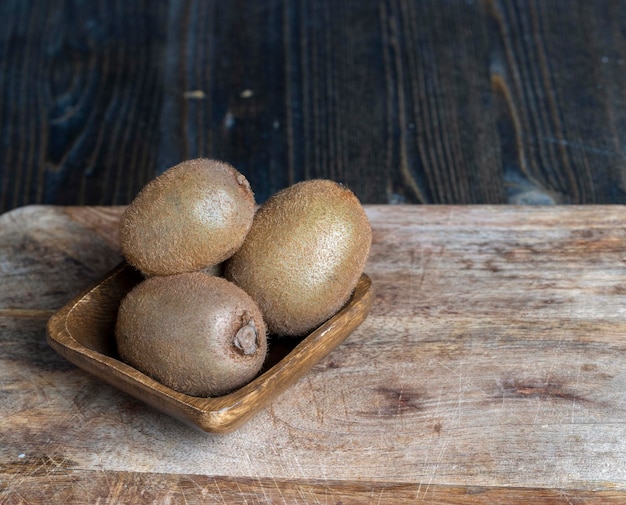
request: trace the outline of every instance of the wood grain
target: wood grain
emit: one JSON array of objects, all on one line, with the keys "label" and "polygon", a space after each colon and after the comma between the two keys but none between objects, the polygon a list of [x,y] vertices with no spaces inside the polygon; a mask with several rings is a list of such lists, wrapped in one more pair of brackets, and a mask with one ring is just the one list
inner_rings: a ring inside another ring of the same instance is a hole
[{"label": "wood grain", "polygon": [[143,503],[217,503],[227,505],[238,505],[288,503],[329,503],[341,505],[354,505],[388,503],[403,505],[425,504],[434,505],[527,505],[534,502],[543,505],[622,505],[625,493],[618,491],[597,491],[495,487],[470,487],[354,481],[350,482],[335,481],[213,477],[198,475],[184,475],[120,472],[75,471],[69,468],[67,462],[52,460],[19,463],[12,470],[16,473],[8,477],[21,479],[23,492],[9,494],[5,505],[21,505],[27,503],[56,503],[66,505],[80,505],[87,503],[136,504],[139,498]]},{"label": "wood grain", "polygon": [[339,347],[244,427],[222,436],[199,433],[86,374],[57,355],[44,341],[47,317],[120,260],[113,244],[120,208],[25,207],[0,216],[0,272],[3,287],[0,314],[0,502],[25,503],[57,488],[68,501],[111,496],[131,502],[139,495],[182,501],[212,500],[221,503],[322,502],[333,499],[347,503],[381,503],[396,496],[399,503],[619,503],[626,500],[626,444],[625,361],[626,231],[622,226],[626,212],[623,206],[562,206],[540,207],[490,206],[366,206],[375,236],[367,269],[377,292],[370,317]]},{"label": "wood grain", "polygon": [[113,0],[103,3],[54,0],[4,0],[0,9],[6,27],[0,35],[0,211],[31,203],[110,205],[128,203],[148,180],[186,157],[211,156],[231,162],[249,178],[260,203],[277,190],[298,180],[319,176],[347,183],[364,203],[624,203],[626,199],[626,121],[624,1],[456,1],[371,0],[315,1],[260,0],[221,2],[214,0]]}]

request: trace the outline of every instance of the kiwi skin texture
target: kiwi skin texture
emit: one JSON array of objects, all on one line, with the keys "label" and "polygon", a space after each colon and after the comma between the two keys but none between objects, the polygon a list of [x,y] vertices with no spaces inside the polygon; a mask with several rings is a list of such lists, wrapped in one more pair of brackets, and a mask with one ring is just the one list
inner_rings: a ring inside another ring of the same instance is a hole
[{"label": "kiwi skin texture", "polygon": [[223,162],[206,159],[194,159],[185,161],[171,168],[144,186],[122,215],[119,228],[121,250],[128,263],[140,270],[145,276],[166,275],[200,270],[221,263],[233,254],[241,245],[251,225],[255,209],[254,195],[246,178],[233,167]]},{"label": "kiwi skin texture", "polygon": [[266,327],[259,309],[252,299],[241,289],[225,279],[200,272],[193,272],[166,276],[159,276],[146,279],[133,288],[122,300],[118,313],[115,332],[118,351],[123,361],[175,391],[197,397],[221,396],[245,384],[259,373],[267,354]]},{"label": "kiwi skin texture", "polygon": [[347,302],[357,283],[366,263],[372,240],[371,226],[363,208],[355,195],[347,188],[333,181],[322,179],[314,179],[297,183],[278,192],[265,202],[256,212],[252,226],[242,246],[225,264],[225,277],[243,288],[259,304],[270,333],[282,336],[301,336],[318,326],[332,316]]}]

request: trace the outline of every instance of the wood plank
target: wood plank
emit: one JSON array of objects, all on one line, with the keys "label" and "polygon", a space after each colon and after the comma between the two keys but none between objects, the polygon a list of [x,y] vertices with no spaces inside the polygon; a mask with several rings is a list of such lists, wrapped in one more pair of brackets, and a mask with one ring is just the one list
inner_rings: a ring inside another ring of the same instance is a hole
[{"label": "wood plank", "polygon": [[[74,472],[103,472],[104,480],[134,483],[135,473],[166,474],[170,482],[200,474],[213,497],[228,487],[211,487],[210,481],[227,476],[243,489],[286,481],[296,501],[300,483],[316,482],[310,495],[321,501],[325,482],[345,492],[355,482],[364,483],[352,496],[362,497],[391,487],[407,498],[430,488],[438,491],[442,503],[479,503],[464,495],[477,488],[506,504],[509,496],[532,497],[535,503],[576,503],[577,492],[591,503],[618,502],[626,491],[626,372],[626,304],[626,236],[624,207],[366,206],[375,236],[367,269],[377,294],[370,317],[340,347],[270,406],[237,431],[220,437],[199,433],[155,411],[71,366],[46,346],[43,335],[48,311],[59,306],[115,263],[115,221],[122,209],[30,207],[0,216],[0,271],[3,287],[0,322],[0,481],[6,481],[5,493],[30,493],[36,480],[44,488],[64,483],[47,475],[21,475],[13,470],[26,462],[60,461]],[[56,263],[46,263],[45,257],[60,258]]]},{"label": "wood plank", "polygon": [[70,4],[61,0],[4,0],[0,9],[5,26],[0,39],[0,212],[30,203],[110,205],[127,203],[150,178],[185,158],[209,155],[232,163],[249,178],[260,202],[285,185],[305,178],[328,177],[348,184],[364,203],[623,203],[626,197],[624,53],[623,2],[536,2],[405,0],[321,0],[295,3],[282,0],[216,1],[116,0]]},{"label": "wood plank", "polygon": [[56,310],[75,294],[122,260],[117,243],[117,225],[122,208],[84,208],[78,211],[74,208],[55,208],[43,206],[30,206],[0,216],[0,269],[7,288],[0,290],[0,310]]},{"label": "wood plank", "polygon": [[[20,505],[30,503],[73,505],[102,502],[114,504],[163,503],[246,505],[256,504],[327,503],[350,505],[393,503],[399,505],[427,504],[432,505],[526,505],[531,502],[546,505],[570,505],[574,504],[597,505],[622,505],[626,497],[623,491],[598,491],[496,487],[465,487],[424,484],[320,480],[293,480],[254,478],[233,478],[217,476],[163,474],[126,472],[75,471],[67,461],[47,459],[21,463],[10,469],[6,489],[0,484],[0,497],[6,505]],[[19,493],[16,489],[12,481],[20,479]]]}]

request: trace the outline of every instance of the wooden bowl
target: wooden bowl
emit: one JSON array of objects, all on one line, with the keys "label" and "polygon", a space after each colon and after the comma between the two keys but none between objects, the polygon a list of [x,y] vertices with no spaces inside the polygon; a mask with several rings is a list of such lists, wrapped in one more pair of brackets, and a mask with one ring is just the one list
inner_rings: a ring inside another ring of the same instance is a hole
[{"label": "wooden bowl", "polygon": [[224,396],[205,398],[191,396],[177,392],[163,385],[120,360],[116,350],[114,331],[118,307],[125,294],[142,279],[138,272],[123,262],[110,272],[99,282],[79,295],[50,318],[47,327],[47,339],[51,347],[71,362],[90,373],[148,404],[192,426],[207,432],[226,433],[239,427],[299,379],[343,341],[367,316],[373,302],[373,291],[370,278],[363,273],[349,302],[337,314],[304,338],[272,338],[268,357],[259,375],[248,384]]}]

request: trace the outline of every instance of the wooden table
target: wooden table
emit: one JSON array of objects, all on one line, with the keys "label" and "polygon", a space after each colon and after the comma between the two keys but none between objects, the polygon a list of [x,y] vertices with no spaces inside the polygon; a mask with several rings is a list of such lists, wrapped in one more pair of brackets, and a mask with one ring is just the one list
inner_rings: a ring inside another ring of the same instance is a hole
[{"label": "wooden table", "polygon": [[58,308],[120,261],[116,232],[121,207],[22,207],[0,216],[0,503],[31,503],[346,503],[525,504],[626,503],[626,208],[619,206],[555,207],[367,206],[375,238],[367,269],[377,294],[370,317],[331,355],[244,427],[223,437],[198,432],[146,406],[71,365],[49,348],[44,338],[47,319]]},{"label": "wooden table", "polygon": [[364,203],[494,204],[499,203],[626,204],[626,0],[513,0],[314,0],[304,1],[270,0],[119,0],[71,2],[64,0],[2,0],[0,8],[0,212],[28,204],[87,205],[127,204],[154,175],[185,159],[207,156],[230,162],[249,179],[259,203],[294,181],[318,177],[345,182]]}]

